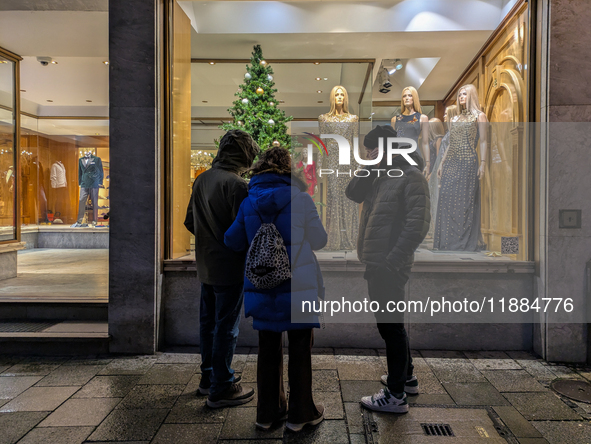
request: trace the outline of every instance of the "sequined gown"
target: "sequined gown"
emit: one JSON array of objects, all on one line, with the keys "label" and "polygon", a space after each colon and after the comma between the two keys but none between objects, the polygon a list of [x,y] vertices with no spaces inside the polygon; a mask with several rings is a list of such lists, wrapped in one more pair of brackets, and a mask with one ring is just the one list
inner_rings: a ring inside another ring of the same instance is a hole
[{"label": "sequined gown", "polygon": [[480,186],[478,176],[479,162],[477,152],[477,145],[479,138],[477,115],[468,110],[463,110],[461,114],[451,119],[450,140],[446,158],[443,164],[442,175],[437,206],[437,212],[433,249],[453,251],[478,251],[482,249],[481,222],[481,205]]},{"label": "sequined gown", "polygon": [[322,156],[322,168],[335,170],[335,174],[327,175],[327,199],[325,208],[326,214],[326,230],[328,234],[328,240],[325,250],[355,250],[358,236],[359,218],[359,208],[358,204],[348,199],[345,194],[345,190],[351,179],[348,174],[337,177],[336,170],[354,172],[360,166],[354,161],[353,151],[353,138],[358,136],[359,128],[359,120],[357,115],[350,114],[334,115],[323,114],[318,117],[320,134],[337,134],[343,136],[349,141],[351,148],[351,165],[339,165],[338,143],[333,139],[323,139],[328,151],[328,156]]},{"label": "sequined gown", "polygon": [[437,209],[439,193],[439,179],[437,176],[437,170],[445,153],[449,144],[449,140],[450,136],[448,131],[442,139],[437,157],[433,161],[433,154],[431,154],[431,161],[433,164],[431,175],[429,179],[429,185],[431,209],[431,219],[430,228],[427,237],[432,239],[434,233],[437,214]]}]

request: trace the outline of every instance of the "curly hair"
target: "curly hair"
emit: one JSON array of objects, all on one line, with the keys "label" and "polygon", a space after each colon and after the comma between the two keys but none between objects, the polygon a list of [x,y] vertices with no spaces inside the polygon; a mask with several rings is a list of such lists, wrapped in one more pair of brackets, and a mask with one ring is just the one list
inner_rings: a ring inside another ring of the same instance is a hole
[{"label": "curly hair", "polygon": [[294,179],[300,188],[306,189],[307,187],[301,171],[296,170],[292,162],[290,153],[287,149],[280,147],[272,147],[261,154],[258,159],[246,174],[250,177],[260,174],[267,173],[273,173],[289,175]]}]

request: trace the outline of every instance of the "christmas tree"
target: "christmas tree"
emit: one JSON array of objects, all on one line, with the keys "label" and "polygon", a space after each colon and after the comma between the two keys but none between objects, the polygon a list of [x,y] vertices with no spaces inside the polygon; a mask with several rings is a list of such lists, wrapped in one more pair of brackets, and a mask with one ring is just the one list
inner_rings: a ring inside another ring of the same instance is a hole
[{"label": "christmas tree", "polygon": [[232,122],[225,123],[219,127],[224,130],[241,129],[250,134],[260,147],[264,151],[274,146],[280,146],[291,150],[292,144],[291,136],[287,132],[286,123],[292,120],[291,116],[287,117],[284,111],[280,110],[274,95],[278,91],[274,89],[273,70],[264,59],[260,45],[255,45],[253,51],[250,64],[245,67],[247,71],[244,76],[244,81],[236,95],[237,99],[233,102],[233,107],[227,110],[233,118]]}]

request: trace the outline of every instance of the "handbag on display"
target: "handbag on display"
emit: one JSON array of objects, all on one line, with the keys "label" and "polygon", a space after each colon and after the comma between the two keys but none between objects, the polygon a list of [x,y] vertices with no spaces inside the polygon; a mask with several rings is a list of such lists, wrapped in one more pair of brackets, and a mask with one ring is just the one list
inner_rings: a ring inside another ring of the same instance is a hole
[{"label": "handbag on display", "polygon": [[61,214],[60,212],[56,212],[56,213],[52,215],[52,224],[62,224],[64,223],[62,219],[61,218]]}]

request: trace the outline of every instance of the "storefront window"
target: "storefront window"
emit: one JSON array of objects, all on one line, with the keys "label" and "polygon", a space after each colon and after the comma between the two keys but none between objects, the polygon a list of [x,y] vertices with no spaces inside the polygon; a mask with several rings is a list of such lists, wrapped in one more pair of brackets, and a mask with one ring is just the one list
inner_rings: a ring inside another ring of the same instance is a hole
[{"label": "storefront window", "polygon": [[17,236],[15,215],[16,211],[16,174],[17,170],[16,153],[18,146],[16,142],[17,117],[16,104],[17,97],[16,90],[16,66],[18,62],[11,58],[4,57],[0,51],[0,242],[16,240]]},{"label": "storefront window", "polygon": [[[174,168],[173,176],[193,179],[207,169],[216,153],[216,143],[229,127],[245,125],[235,111],[235,99],[249,87],[253,46],[260,43],[265,59],[273,68],[274,103],[291,118],[286,127],[294,162],[303,169],[322,220],[329,234],[329,243],[319,255],[325,259],[357,259],[356,251],[360,206],[344,197],[349,171],[339,171],[337,139],[323,139],[327,153],[314,146],[310,156],[307,149],[325,134],[338,134],[349,142],[352,160],[356,140],[362,160],[367,160],[363,139],[377,125],[393,126],[399,137],[414,139],[425,166],[432,204],[430,229],[415,258],[420,261],[501,261],[529,259],[527,185],[529,163],[526,124],[528,117],[528,6],[524,2],[511,10],[512,3],[499,8],[486,1],[461,19],[451,30],[447,21],[422,3],[413,11],[388,4],[379,9],[345,3],[337,5],[311,1],[306,10],[289,11],[289,2],[276,9],[271,30],[262,27],[261,19],[251,14],[263,5],[251,2],[250,22],[222,21],[225,2],[180,2],[187,22],[191,22],[191,162]],[[321,19],[333,13],[362,17],[367,20],[334,28]],[[345,94],[348,107],[336,112],[330,107],[336,93]],[[262,102],[258,110],[254,104],[248,109],[270,125]],[[171,254],[169,258],[189,257],[195,245],[184,240],[187,255]],[[171,233],[174,240],[187,234],[175,225]],[[481,17],[490,14],[474,28],[473,13]],[[407,28],[400,23],[402,16],[409,19]],[[390,22],[384,18],[391,15],[400,20]],[[353,161],[351,172],[362,166]],[[370,30],[365,23],[375,24]]]}]

